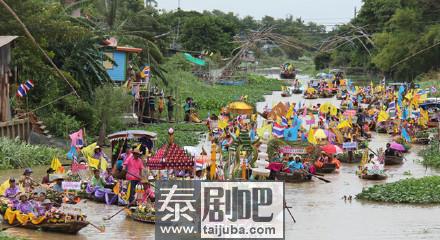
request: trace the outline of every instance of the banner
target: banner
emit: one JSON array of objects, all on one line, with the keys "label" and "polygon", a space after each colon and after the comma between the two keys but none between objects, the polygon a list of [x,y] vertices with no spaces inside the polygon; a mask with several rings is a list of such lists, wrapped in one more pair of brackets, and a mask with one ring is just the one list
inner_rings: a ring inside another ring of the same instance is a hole
[{"label": "banner", "polygon": [[69,182],[63,181],[62,184],[62,189],[65,190],[81,190],[81,182]]},{"label": "banner", "polygon": [[357,147],[357,142],[344,142],[343,145],[343,149],[356,149]]},{"label": "banner", "polygon": [[280,153],[285,154],[307,154],[306,149],[304,148],[296,148],[289,146],[285,146],[279,149],[279,151]]}]

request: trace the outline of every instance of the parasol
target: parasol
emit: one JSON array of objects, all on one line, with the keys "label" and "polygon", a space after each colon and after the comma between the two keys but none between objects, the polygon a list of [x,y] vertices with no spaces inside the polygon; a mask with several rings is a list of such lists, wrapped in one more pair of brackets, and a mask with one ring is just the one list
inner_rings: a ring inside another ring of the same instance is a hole
[{"label": "parasol", "polygon": [[324,131],[323,129],[319,129],[314,133],[314,137],[317,139],[326,139],[327,137],[327,136]]},{"label": "parasol", "polygon": [[327,144],[327,145],[321,147],[321,149],[325,152],[329,154],[338,154],[343,153],[343,150],[339,147],[335,145],[331,144]]},{"label": "parasol", "polygon": [[402,152],[406,150],[404,146],[398,143],[394,142],[392,142],[390,146],[390,148],[395,150],[398,151],[402,151]]},{"label": "parasol", "polygon": [[227,105],[229,106],[227,106],[230,112],[237,114],[245,114],[249,115],[253,113],[253,107],[250,105],[244,102],[238,101],[234,102],[232,102]]}]

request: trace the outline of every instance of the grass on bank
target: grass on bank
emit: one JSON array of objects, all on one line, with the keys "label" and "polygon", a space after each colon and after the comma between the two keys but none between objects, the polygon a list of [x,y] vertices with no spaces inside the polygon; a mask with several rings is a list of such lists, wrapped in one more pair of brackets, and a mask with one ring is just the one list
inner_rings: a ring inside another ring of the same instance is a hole
[{"label": "grass on bank", "polygon": [[423,157],[423,159],[421,162],[423,165],[436,168],[440,168],[440,145],[439,147],[440,142],[438,141],[432,141],[426,148],[419,152],[419,155]]},{"label": "grass on bank", "polygon": [[398,181],[393,183],[389,183],[381,185],[375,185],[375,186],[363,189],[363,191],[356,196],[360,199],[380,202],[397,203],[424,204],[440,204],[440,176],[431,176],[418,179],[411,178]]},{"label": "grass on bank", "polygon": [[7,234],[3,233],[0,233],[0,240],[25,240],[25,238],[11,236]]},{"label": "grass on bank", "polygon": [[49,164],[54,156],[61,156],[66,153],[61,149],[53,148],[40,145],[31,145],[17,139],[0,138],[0,169],[9,169],[30,167],[38,165],[45,165]]}]

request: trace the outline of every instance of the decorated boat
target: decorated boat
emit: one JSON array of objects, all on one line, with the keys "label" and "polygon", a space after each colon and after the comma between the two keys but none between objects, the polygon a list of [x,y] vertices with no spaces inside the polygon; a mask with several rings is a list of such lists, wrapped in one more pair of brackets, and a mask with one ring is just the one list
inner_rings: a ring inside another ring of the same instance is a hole
[{"label": "decorated boat", "polygon": [[387,175],[376,174],[370,175],[364,174],[359,176],[361,179],[370,180],[374,180],[378,181],[387,179]]},{"label": "decorated boat", "polygon": [[13,210],[8,207],[2,207],[0,211],[2,215],[4,224],[9,226],[25,228],[34,230],[38,230],[54,232],[70,234],[77,234],[80,230],[89,225],[89,223],[84,215],[69,215],[61,213],[56,213],[46,214],[45,216],[37,217],[32,214],[24,214],[17,210]]},{"label": "decorated boat", "polygon": [[430,143],[430,139],[428,138],[414,138],[413,140],[412,138],[412,142],[413,144],[428,145]]},{"label": "decorated boat", "polygon": [[282,97],[290,97],[292,94],[288,91],[283,91],[281,94]]},{"label": "decorated boat", "polygon": [[293,94],[302,94],[303,90],[300,88],[294,88],[292,91]]},{"label": "decorated boat", "polygon": [[136,221],[149,224],[155,224],[156,218],[154,208],[148,208],[144,206],[139,206],[137,207],[132,207],[128,209],[126,207],[125,211],[128,217]]},{"label": "decorated boat", "polygon": [[318,97],[318,95],[314,94],[307,94],[302,97],[305,99],[317,99]]},{"label": "decorated boat", "polygon": [[311,181],[311,175],[305,174],[307,173],[297,172],[291,173],[281,172],[282,171],[278,172],[277,173],[275,177],[277,180],[282,181],[289,183],[299,183],[304,182]]},{"label": "decorated boat", "polygon": [[403,163],[403,156],[385,156],[385,165],[398,165]]},{"label": "decorated boat", "polygon": [[336,164],[330,163],[326,163],[320,168],[316,168],[316,172],[319,173],[331,173],[335,171],[336,169]]}]

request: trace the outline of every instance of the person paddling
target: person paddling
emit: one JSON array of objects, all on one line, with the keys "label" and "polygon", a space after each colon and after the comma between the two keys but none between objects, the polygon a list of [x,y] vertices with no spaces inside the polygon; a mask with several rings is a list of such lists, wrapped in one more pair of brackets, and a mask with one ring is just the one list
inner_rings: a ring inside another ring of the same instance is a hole
[{"label": "person paddling", "polygon": [[142,171],[144,168],[143,160],[142,159],[140,150],[136,148],[132,152],[132,156],[128,157],[124,162],[123,165],[123,169],[127,172],[126,176],[126,180],[130,181],[130,193],[129,202],[132,202],[133,200],[136,186],[140,181],[142,177]]}]

